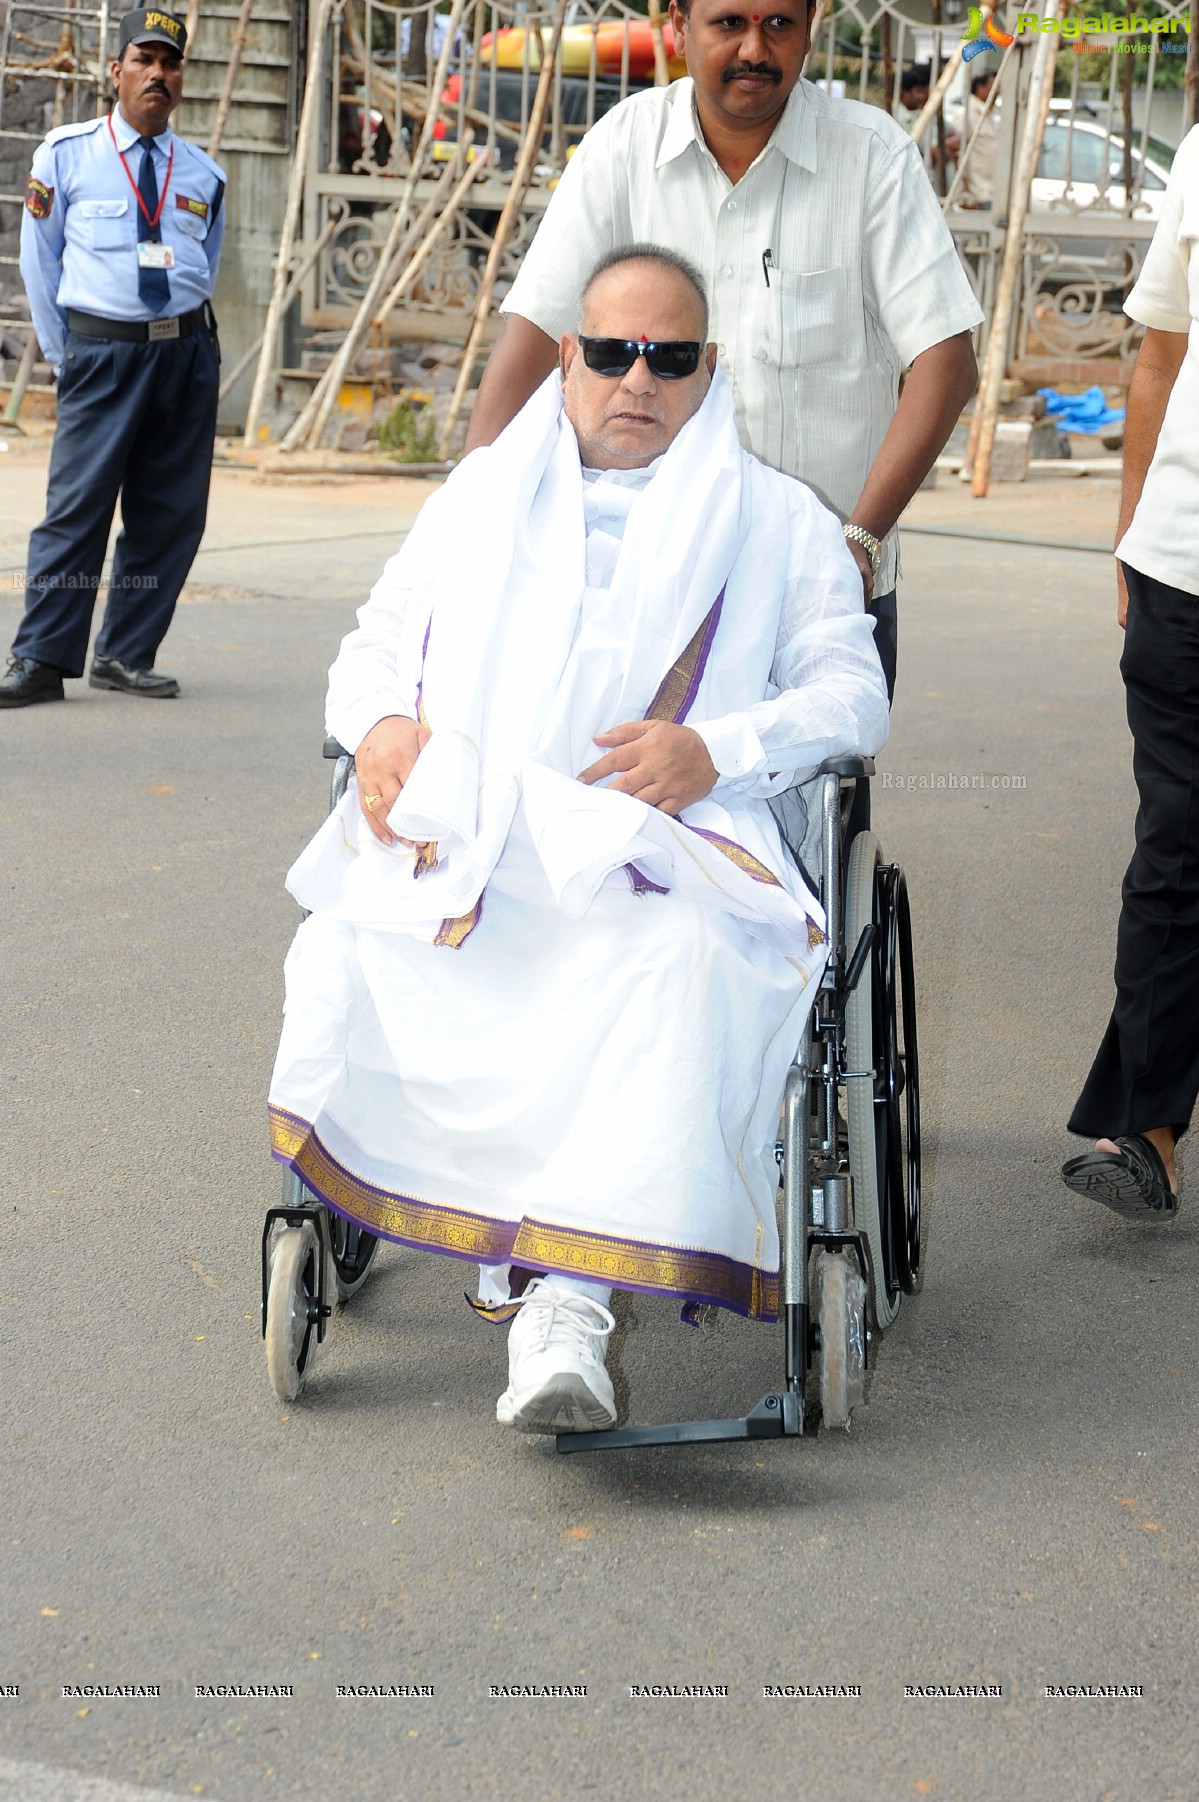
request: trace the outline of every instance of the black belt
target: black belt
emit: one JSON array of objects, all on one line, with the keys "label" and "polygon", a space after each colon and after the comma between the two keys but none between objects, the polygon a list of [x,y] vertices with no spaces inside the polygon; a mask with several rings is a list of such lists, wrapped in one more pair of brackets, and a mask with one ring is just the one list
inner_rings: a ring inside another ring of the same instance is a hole
[{"label": "black belt", "polygon": [[177,316],[138,322],[117,320],[68,309],[67,316],[69,330],[88,337],[131,342],[158,342],[190,336],[201,330],[215,330],[216,322],[210,304],[206,302],[190,312]]}]

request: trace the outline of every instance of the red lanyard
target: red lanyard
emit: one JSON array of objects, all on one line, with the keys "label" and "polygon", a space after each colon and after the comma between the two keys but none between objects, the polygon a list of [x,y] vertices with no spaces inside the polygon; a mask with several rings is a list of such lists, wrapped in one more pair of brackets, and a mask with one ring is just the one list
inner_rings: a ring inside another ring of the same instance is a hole
[{"label": "red lanyard", "polygon": [[158,227],[170,182],[174,155],[174,143],[171,147],[165,181],[153,217],[149,213],[139,188],[132,175],[127,162],[125,153],[120,150],[116,143],[111,112],[108,116],[108,128],[113,142],[135,196],[140,211],[152,231]]}]

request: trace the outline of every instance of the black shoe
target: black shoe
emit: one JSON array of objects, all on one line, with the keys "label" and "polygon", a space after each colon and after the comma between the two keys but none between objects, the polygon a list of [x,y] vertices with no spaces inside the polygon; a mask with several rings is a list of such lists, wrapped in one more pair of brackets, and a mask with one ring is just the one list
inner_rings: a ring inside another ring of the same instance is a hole
[{"label": "black shoe", "polygon": [[64,699],[63,680],[58,668],[13,654],[9,659],[6,675],[0,679],[0,707],[8,708]]},{"label": "black shoe", "polygon": [[1062,1166],[1062,1178],[1068,1188],[1098,1201],[1128,1218],[1141,1219],[1154,1215],[1164,1218],[1175,1218],[1179,1209],[1179,1196],[1171,1188],[1162,1158],[1153,1143],[1142,1135],[1126,1135],[1112,1141],[1120,1149],[1115,1153],[1094,1149],[1070,1160]]},{"label": "black shoe", "polygon": [[136,669],[115,659],[94,655],[88,679],[90,687],[118,691],[150,698],[170,698],[180,695],[180,686],[174,678],[148,670]]}]

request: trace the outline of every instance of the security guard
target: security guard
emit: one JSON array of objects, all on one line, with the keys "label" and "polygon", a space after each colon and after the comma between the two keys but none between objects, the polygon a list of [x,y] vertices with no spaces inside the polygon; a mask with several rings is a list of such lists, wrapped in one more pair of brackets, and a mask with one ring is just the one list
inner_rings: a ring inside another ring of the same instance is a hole
[{"label": "security guard", "polygon": [[112,563],[107,606],[89,672],[90,686],[150,697],[177,696],[179,683],[152,667],[204,532],[219,382],[219,353],[211,302],[223,236],[225,175],[209,157],[171,132],[169,120],[181,98],[186,31],[182,21],[169,12],[143,8],[124,15],[111,77],[118,104],[107,117],[53,130],[35,153],[22,222],[20,263],[39,343],[58,377],[58,423],[50,465],[46,516],[30,537],[25,611],[0,688],[0,707],[63,699],[63,678],[83,675],[91,619],[118,493],[124,522]]}]

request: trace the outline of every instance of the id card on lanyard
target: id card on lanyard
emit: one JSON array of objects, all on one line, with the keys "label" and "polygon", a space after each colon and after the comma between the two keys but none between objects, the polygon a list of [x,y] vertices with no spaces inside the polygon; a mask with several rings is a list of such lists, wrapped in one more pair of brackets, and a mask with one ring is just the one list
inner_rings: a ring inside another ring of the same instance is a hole
[{"label": "id card on lanyard", "polygon": [[[138,209],[152,231],[158,229],[171,179],[175,149],[172,143],[165,180],[154,215],[149,212],[137,183],[132,176],[125,153],[117,145],[110,112],[107,122],[112,141],[134,194]],[[136,249],[139,267],[151,269],[170,269],[175,266],[174,249],[154,239],[138,241]]]}]

